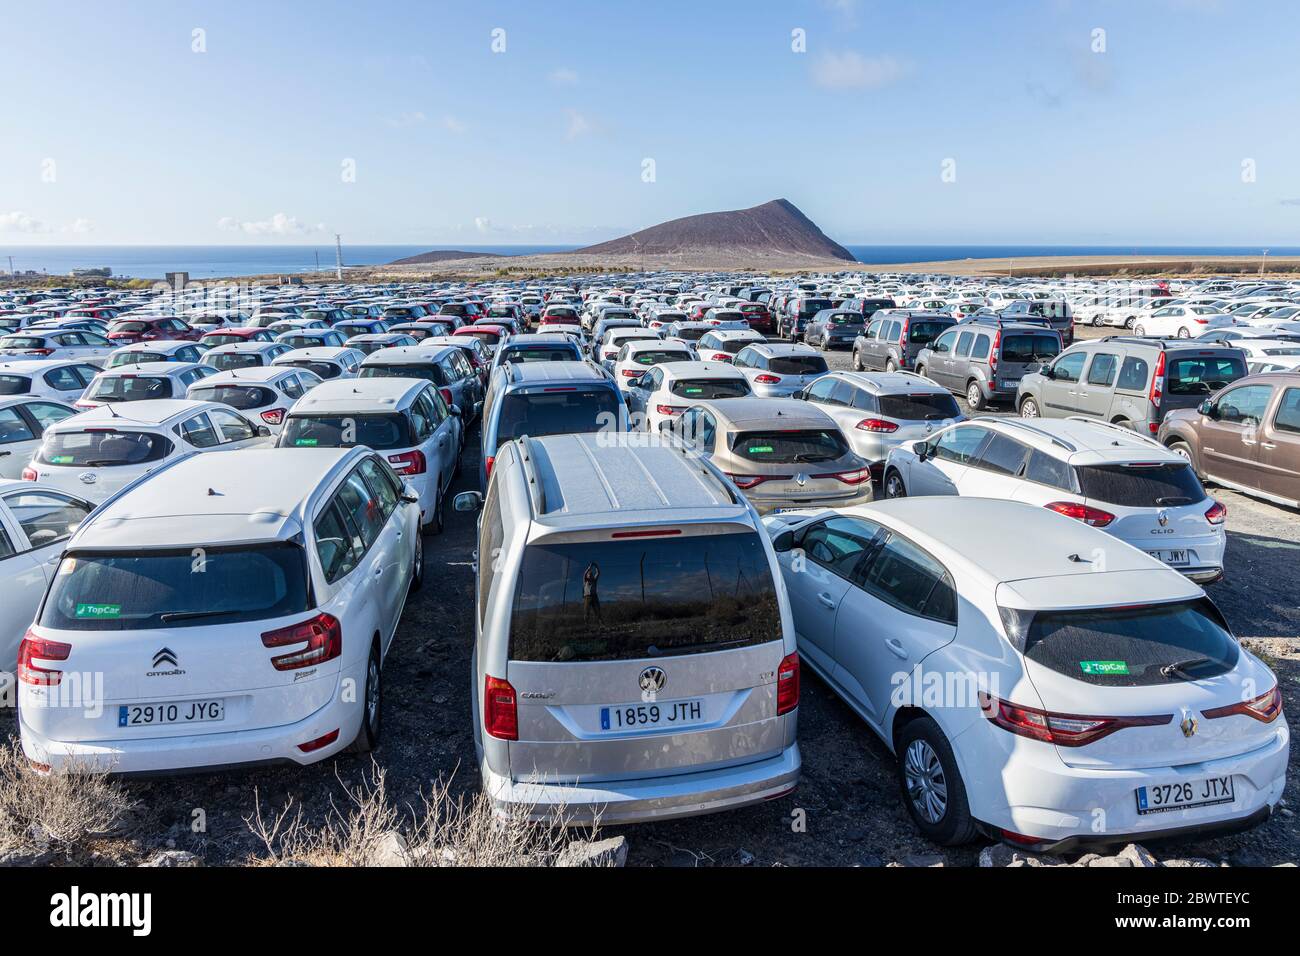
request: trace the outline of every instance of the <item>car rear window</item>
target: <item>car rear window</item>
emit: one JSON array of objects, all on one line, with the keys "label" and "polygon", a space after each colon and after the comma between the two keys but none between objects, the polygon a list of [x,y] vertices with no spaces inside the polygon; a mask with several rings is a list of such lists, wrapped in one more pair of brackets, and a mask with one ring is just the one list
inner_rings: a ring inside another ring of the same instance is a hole
[{"label": "car rear window", "polygon": [[838,429],[813,429],[744,432],[737,434],[733,444],[733,452],[743,458],[757,462],[788,463],[810,463],[831,461],[845,455],[848,449],[844,438]]},{"label": "car rear window", "polygon": [[576,361],[580,360],[572,348],[548,347],[532,347],[510,348],[506,351],[504,360],[514,363],[547,362],[554,361]]},{"label": "car rear window", "polygon": [[634,363],[648,366],[670,362],[691,361],[694,357],[689,351],[676,349],[639,351],[629,357]]},{"label": "car rear window", "polygon": [[[1141,686],[1204,679],[1223,674],[1235,666],[1240,651],[1217,610],[1207,599],[1185,602],[1133,607],[1035,613],[1025,627],[1023,620],[1009,628],[1024,634],[1024,654],[1029,660],[1085,683],[1104,686]],[[1009,612],[1013,620],[1022,612]]]},{"label": "car rear window", "polygon": [[168,361],[169,357],[161,353],[138,351],[127,351],[113,355],[107,365],[108,369],[128,365],[159,361]]},{"label": "car rear window", "polygon": [[207,385],[191,390],[189,397],[195,400],[221,403],[240,410],[249,410],[263,407],[277,401],[277,393],[270,388],[253,385]]},{"label": "car rear window", "polygon": [[1204,500],[1206,496],[1203,486],[1188,463],[1169,463],[1167,464],[1081,466],[1076,469],[1082,494],[1089,499],[1125,507],[1172,507],[1196,503]]},{"label": "car rear window", "polygon": [[407,378],[427,380],[441,386],[448,384],[446,376],[441,367],[435,364],[403,363],[394,365],[371,364],[363,364],[358,372],[358,378]]},{"label": "car rear window", "polygon": [[620,401],[611,388],[550,387],[537,391],[514,391],[507,394],[502,402],[497,424],[497,443],[518,438],[525,435],[536,437],[549,435],[596,432],[616,420]]},{"label": "car rear window", "polygon": [[171,380],[165,377],[126,375],[113,375],[106,377],[98,378],[87,391],[86,398],[102,402],[118,402],[165,399],[173,397],[173,390]]},{"label": "car rear window", "polygon": [[219,370],[226,370],[250,367],[259,367],[262,363],[259,353],[233,352],[228,353],[209,355],[205,363]]},{"label": "car rear window", "polygon": [[717,535],[530,545],[524,551],[512,613],[509,658],[518,661],[557,662],[603,661],[676,656],[730,650],[778,640],[782,637],[775,582],[760,538],[753,532]]},{"label": "car rear window", "polygon": [[139,332],[148,330],[151,326],[149,323],[137,321],[131,322],[124,321],[114,325],[112,331],[117,332]]},{"label": "car rear window", "polygon": [[8,336],[0,340],[0,348],[12,348],[33,349],[46,347],[46,340],[42,338],[23,336]]},{"label": "car rear window", "polygon": [[676,331],[674,337],[682,339],[684,341],[698,341],[705,334],[707,330],[699,328],[684,328]]},{"label": "car rear window", "polygon": [[381,414],[317,416],[291,415],[280,437],[278,447],[350,447],[361,445],[377,450],[388,450],[408,447],[413,444],[408,423],[403,414]]},{"label": "car rear window", "polygon": [[1017,363],[1044,362],[1056,356],[1061,350],[1060,338],[1053,334],[1015,334],[1003,336],[1001,343],[1001,357],[1003,361]]},{"label": "car rear window", "polygon": [[750,395],[751,391],[747,380],[743,378],[736,379],[719,379],[677,380],[670,385],[669,390],[672,395],[699,401],[728,398],[743,397]]},{"label": "car rear window", "polygon": [[1193,356],[1171,359],[1168,369],[1168,392],[1172,395],[1204,395],[1217,391],[1248,373],[1244,359],[1236,356]]},{"label": "car rear window", "polygon": [[42,626],[66,630],[123,631],[236,623],[277,618],[307,611],[310,607],[304,553],[298,545],[285,543],[255,547],[204,549],[202,573],[194,573],[195,558],[191,549],[154,552],[134,551],[122,554],[75,554],[63,559],[40,616]]},{"label": "car rear window", "polygon": [[931,393],[883,395],[878,396],[879,412],[886,417],[903,420],[923,420],[932,421],[957,417],[962,413],[952,395],[948,393]]},{"label": "car rear window", "polygon": [[800,306],[799,315],[805,317],[811,317],[822,310],[834,308],[835,304],[831,299],[807,299],[800,302]]},{"label": "car rear window", "polygon": [[340,367],[332,363],[326,362],[300,361],[275,363],[279,365],[286,365],[311,371],[323,379],[330,379],[338,376],[341,372]]},{"label": "car rear window", "polygon": [[31,379],[27,377],[16,375],[0,375],[0,395],[10,395],[25,394],[29,393],[31,385]]},{"label": "car rear window", "polygon": [[224,345],[237,343],[247,341],[244,337],[235,335],[225,334],[218,334],[216,335],[205,335],[202,340],[203,344],[214,348]]},{"label": "car rear window", "polygon": [[769,359],[768,370],[779,375],[811,375],[818,374],[828,371],[828,366],[824,358],[814,355],[805,356],[801,355],[776,356]]},{"label": "car rear window", "polygon": [[927,344],[931,342],[946,329],[951,327],[952,323],[947,323],[931,321],[921,321],[911,320],[909,324],[909,342],[915,344]]},{"label": "car rear window", "polygon": [[124,431],[107,428],[83,431],[51,433],[47,431],[35,459],[39,464],[79,467],[104,467],[139,464],[160,460],[170,452],[174,445],[165,437],[148,433]]}]

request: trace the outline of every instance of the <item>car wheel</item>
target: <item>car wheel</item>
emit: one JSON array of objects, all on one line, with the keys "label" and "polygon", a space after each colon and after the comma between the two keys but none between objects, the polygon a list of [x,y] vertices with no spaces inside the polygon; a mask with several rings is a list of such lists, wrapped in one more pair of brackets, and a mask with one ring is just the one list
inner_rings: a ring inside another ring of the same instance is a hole
[{"label": "car wheel", "polygon": [[1125,319],[1124,327],[1128,329],[1133,329],[1135,325],[1136,320],[1134,316],[1130,316]]},{"label": "car wheel", "polygon": [[859,350],[855,348],[852,354],[852,366],[854,371],[860,372],[866,370],[862,362]]},{"label": "car wheel", "polygon": [[887,372],[897,372],[897,366],[893,359],[891,358],[886,361],[885,370]]},{"label": "car wheel", "polygon": [[1180,326],[1177,332],[1177,337],[1181,339],[1185,339],[1190,338],[1190,333],[1189,329],[1185,326]]},{"label": "car wheel", "polygon": [[915,369],[916,374],[923,377],[928,377],[926,373],[926,368],[922,365],[918,365]]},{"label": "car wheel", "polygon": [[987,404],[978,381],[972,380],[968,385],[966,396],[967,403],[972,411],[980,411],[985,409]]},{"label": "car wheel", "polygon": [[914,822],[926,838],[937,844],[949,846],[970,842],[977,834],[976,824],[970,813],[966,792],[949,742],[936,723],[930,717],[919,717],[904,726],[896,751],[900,755],[899,778],[904,802]]},{"label": "car wheel", "polygon": [[1167,446],[1170,451],[1185,459],[1192,467],[1193,471],[1197,471],[1191,448],[1188,444],[1182,441],[1174,441]]},{"label": "car wheel", "polygon": [[1097,314],[1092,317],[1091,323],[1093,327],[1100,327],[1104,324],[1102,316],[1099,314]]},{"label": "car wheel", "polygon": [[1020,418],[1036,418],[1040,417],[1040,411],[1034,398],[1026,398],[1021,403],[1019,409]]},{"label": "car wheel", "polygon": [[887,473],[884,480],[884,496],[889,499],[906,497],[907,494],[904,482],[899,473],[895,469],[890,469]]},{"label": "car wheel", "polygon": [[1137,326],[1133,326],[1133,330],[1136,335],[1140,337],[1145,336],[1145,330],[1143,326]]},{"label": "car wheel", "polygon": [[433,509],[433,513],[425,524],[423,529],[425,534],[437,535],[442,533],[444,529],[444,499],[442,494],[438,494],[436,502]]},{"label": "car wheel", "polygon": [[417,534],[410,586],[410,591],[415,592],[421,589],[423,582],[424,548],[424,540],[422,535]]},{"label": "car wheel", "polygon": [[367,753],[373,750],[378,744],[382,727],[383,693],[379,647],[377,641],[372,644],[366,670],[366,681],[361,700],[363,709],[360,729],[349,750],[354,753]]}]

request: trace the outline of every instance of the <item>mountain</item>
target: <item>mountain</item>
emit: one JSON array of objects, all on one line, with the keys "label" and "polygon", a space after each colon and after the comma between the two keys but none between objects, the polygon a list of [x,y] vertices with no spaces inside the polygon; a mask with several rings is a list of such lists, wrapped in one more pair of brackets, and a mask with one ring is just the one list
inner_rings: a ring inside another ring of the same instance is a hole
[{"label": "mountain", "polygon": [[777,199],[748,209],[700,214],[672,220],[619,238],[580,249],[565,255],[621,255],[700,259],[749,258],[792,260],[803,259],[857,261],[849,251],[829,238],[806,216],[787,199]]},{"label": "mountain", "polygon": [[496,257],[500,255],[496,253],[461,251],[452,250],[434,250],[393,261],[390,265],[412,265],[438,263],[445,261]]}]

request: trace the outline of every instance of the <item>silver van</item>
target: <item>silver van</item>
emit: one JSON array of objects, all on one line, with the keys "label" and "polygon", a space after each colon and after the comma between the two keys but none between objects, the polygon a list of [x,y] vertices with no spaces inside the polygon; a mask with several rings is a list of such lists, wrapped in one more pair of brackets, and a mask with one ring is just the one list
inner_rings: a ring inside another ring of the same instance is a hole
[{"label": "silver van", "polygon": [[486,496],[467,491],[455,499],[458,511],[481,510],[478,550],[476,640],[471,667],[475,742],[484,790],[497,808],[548,820],[558,809],[570,823],[622,823],[687,816],[744,806],[787,794],[799,781],[800,757],[796,734],[800,668],[787,595],[771,544],[756,513],[715,468],[674,442],[646,442],[644,435],[604,433],[525,438],[501,445]]}]

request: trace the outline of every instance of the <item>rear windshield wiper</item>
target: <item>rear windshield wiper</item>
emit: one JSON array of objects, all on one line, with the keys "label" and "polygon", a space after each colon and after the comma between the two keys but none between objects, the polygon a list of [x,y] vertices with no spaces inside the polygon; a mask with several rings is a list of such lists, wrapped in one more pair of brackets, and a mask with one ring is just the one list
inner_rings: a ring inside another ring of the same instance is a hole
[{"label": "rear windshield wiper", "polygon": [[159,615],[159,619],[164,623],[197,619],[234,614],[239,612],[228,610],[191,610],[189,611],[165,612]]},{"label": "rear windshield wiper", "polygon": [[1189,668],[1197,667],[1211,662],[1211,658],[1199,657],[1170,663],[1160,668],[1160,674],[1164,677],[1180,676],[1187,679],[1194,679],[1188,672]]},{"label": "rear windshield wiper", "polygon": [[1191,504],[1192,498],[1185,496],[1166,496],[1156,498],[1155,503],[1160,506],[1184,504]]}]

